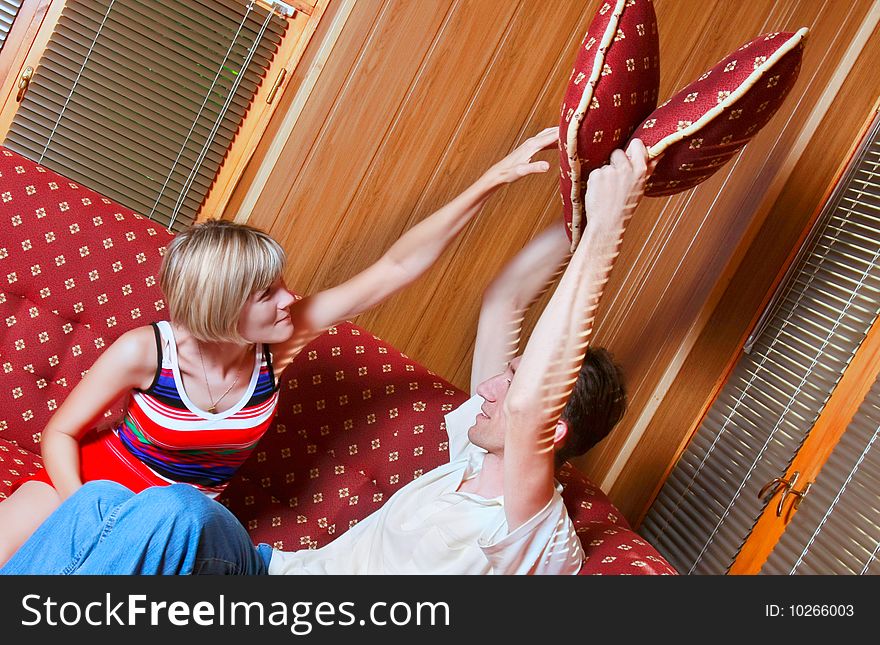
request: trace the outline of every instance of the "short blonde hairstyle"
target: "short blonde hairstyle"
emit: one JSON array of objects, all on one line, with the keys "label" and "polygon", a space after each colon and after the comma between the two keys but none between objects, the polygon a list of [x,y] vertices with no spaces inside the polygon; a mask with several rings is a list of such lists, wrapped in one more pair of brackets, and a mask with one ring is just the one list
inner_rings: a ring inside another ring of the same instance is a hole
[{"label": "short blonde hairstyle", "polygon": [[267,234],[252,227],[223,220],[208,220],[178,234],[168,246],[159,270],[159,280],[172,321],[185,327],[201,342],[246,342],[237,331],[238,322],[244,306],[251,295],[267,288],[281,275],[285,261],[285,254],[280,245]]}]

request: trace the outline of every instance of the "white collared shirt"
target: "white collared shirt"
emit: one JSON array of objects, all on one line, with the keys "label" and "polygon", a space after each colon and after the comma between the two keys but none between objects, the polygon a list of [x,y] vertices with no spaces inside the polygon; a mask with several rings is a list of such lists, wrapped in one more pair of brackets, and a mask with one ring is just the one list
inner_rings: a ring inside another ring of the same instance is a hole
[{"label": "white collared shirt", "polygon": [[485,451],[469,442],[467,435],[484,401],[478,394],[445,416],[449,443],[450,462],[426,473],[397,491],[380,509],[357,524],[330,544],[320,549],[289,552],[274,550],[269,567],[271,574],[577,574],[583,560],[583,551],[561,497],[561,487],[557,482],[555,494],[546,506],[513,532],[508,532],[502,497],[488,498],[457,490],[462,482],[476,475],[482,466]]}]

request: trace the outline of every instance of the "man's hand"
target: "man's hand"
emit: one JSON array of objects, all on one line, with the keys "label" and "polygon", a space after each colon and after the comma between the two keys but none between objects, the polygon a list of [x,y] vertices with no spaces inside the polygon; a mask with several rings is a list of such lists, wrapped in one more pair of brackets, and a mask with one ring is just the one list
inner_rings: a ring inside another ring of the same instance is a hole
[{"label": "man's hand", "polygon": [[[619,148],[612,153],[610,163],[591,172],[588,179],[585,202],[588,226],[599,233],[619,230],[621,222],[628,219],[644,192],[645,181],[649,175],[648,153],[643,143],[638,139],[633,139],[625,153]],[[651,170],[657,162],[653,159],[650,163]]]},{"label": "man's hand", "polygon": [[494,185],[511,183],[529,174],[542,173],[549,170],[550,164],[546,161],[531,162],[531,158],[540,151],[556,146],[558,139],[558,127],[554,126],[545,129],[536,135],[528,139],[505,157],[487,170],[484,176]]}]

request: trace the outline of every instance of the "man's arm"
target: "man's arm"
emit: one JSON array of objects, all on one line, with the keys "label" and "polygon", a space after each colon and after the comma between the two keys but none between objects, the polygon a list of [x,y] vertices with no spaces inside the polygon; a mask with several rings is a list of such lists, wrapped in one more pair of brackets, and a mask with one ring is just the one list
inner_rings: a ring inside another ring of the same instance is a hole
[{"label": "man's arm", "polygon": [[619,250],[626,225],[642,194],[646,172],[647,153],[643,144],[637,140],[631,143],[626,153],[617,149],[612,155],[611,164],[590,173],[586,197],[588,223],[583,236],[551,299],[536,325],[514,377],[503,405],[508,424],[504,460],[504,487],[505,509],[509,530],[514,530],[544,507],[552,497],[554,476],[554,438],[556,426],[577,377],[587,349],[597,306]]},{"label": "man's arm", "polygon": [[548,228],[533,239],[506,265],[485,291],[480,312],[470,381],[472,394],[480,383],[504,371],[518,350],[525,312],[546,290],[561,271],[569,255],[569,243],[564,222],[560,219],[559,223]]},{"label": "man's arm", "polygon": [[344,283],[297,301],[290,309],[295,333],[289,341],[272,349],[277,364],[289,363],[304,346],[325,329],[341,321],[357,315],[384,300],[421,276],[440,256],[450,243],[481,209],[490,196],[500,187],[531,174],[545,172],[550,168],[546,161],[531,161],[532,157],[542,150],[556,144],[559,130],[555,127],[546,129],[528,140],[486,171],[478,180],[450,202],[403,234],[377,262]]}]

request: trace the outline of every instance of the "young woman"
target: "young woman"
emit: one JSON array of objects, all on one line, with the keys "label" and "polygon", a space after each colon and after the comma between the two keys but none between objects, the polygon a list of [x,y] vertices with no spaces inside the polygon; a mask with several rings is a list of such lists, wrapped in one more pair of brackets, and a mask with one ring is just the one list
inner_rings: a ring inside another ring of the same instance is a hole
[{"label": "young woman", "polygon": [[[37,476],[23,481],[0,507],[0,566],[4,563],[60,503],[88,481],[104,478],[120,482],[136,492],[150,486],[188,482],[210,496],[219,494],[268,428],[277,405],[279,376],[305,345],[327,328],[377,304],[423,274],[480,209],[495,189],[530,174],[548,171],[547,161],[531,161],[532,155],[557,143],[557,128],[548,128],[519,146],[452,201],[408,231],[373,265],[340,285],[296,301],[281,277],[285,259],[283,249],[269,236],[253,228],[222,221],[208,221],[178,235],[169,246],[160,269],[160,285],[166,298],[170,320],[123,333],[102,355],[65,400],[42,432],[42,447],[45,469]],[[123,419],[109,432],[89,433],[108,406],[130,392]]]}]

